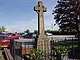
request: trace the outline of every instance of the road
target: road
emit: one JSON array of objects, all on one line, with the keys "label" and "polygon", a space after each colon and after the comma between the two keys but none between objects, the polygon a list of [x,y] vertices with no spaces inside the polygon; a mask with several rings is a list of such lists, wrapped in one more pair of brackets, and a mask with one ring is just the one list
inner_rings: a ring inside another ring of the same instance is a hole
[{"label": "road", "polygon": [[[47,36],[49,40],[64,40],[66,38],[67,39],[69,39],[76,36],[74,35],[50,35],[52,36]],[[28,39],[20,38],[20,40],[26,41],[24,40],[31,41],[31,39]]]},{"label": "road", "polygon": [[74,35],[51,35],[53,36],[48,36],[49,40],[53,40],[58,41],[66,39],[64,38],[69,39],[73,39],[71,38],[76,36]]}]

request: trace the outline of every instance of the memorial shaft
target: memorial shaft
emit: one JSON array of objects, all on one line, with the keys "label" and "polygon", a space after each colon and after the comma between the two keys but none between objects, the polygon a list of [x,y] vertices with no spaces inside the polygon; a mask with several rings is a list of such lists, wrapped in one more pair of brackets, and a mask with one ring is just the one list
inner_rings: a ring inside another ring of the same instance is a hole
[{"label": "memorial shaft", "polygon": [[[40,35],[44,35],[44,21],[43,12],[39,12],[41,13],[38,13],[38,25],[39,23],[38,28],[39,32],[37,33]],[[39,19],[39,17],[40,17],[40,18]]]},{"label": "memorial shaft", "polygon": [[44,35],[44,19],[43,12],[46,12],[47,10],[43,5],[41,1],[39,1],[37,6],[34,7],[34,12],[35,10],[38,14],[38,34],[40,35]]}]

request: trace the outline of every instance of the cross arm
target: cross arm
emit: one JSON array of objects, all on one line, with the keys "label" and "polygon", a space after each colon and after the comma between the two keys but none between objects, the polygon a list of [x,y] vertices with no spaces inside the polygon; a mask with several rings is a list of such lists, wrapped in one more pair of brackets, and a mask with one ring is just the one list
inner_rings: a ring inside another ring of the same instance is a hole
[{"label": "cross arm", "polygon": [[46,12],[47,10],[47,8],[43,6],[43,12]]},{"label": "cross arm", "polygon": [[38,11],[39,10],[38,5],[34,7],[34,11]]}]

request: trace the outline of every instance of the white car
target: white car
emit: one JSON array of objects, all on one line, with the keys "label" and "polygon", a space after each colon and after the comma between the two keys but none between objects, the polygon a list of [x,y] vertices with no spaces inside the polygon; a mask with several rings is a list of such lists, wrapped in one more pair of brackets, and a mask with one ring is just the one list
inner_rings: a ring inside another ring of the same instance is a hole
[{"label": "white car", "polygon": [[46,33],[47,36],[52,36],[52,34],[50,33]]}]

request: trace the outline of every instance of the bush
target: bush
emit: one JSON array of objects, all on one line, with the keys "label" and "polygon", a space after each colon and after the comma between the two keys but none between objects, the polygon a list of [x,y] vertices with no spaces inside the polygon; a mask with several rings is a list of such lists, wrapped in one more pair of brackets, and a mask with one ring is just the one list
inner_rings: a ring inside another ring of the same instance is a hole
[{"label": "bush", "polygon": [[44,56],[42,51],[38,49],[34,49],[30,51],[32,52],[29,53],[29,59],[32,60],[36,60],[44,58],[42,57]]},{"label": "bush", "polygon": [[[65,31],[57,30],[53,31],[49,30],[46,30],[45,33],[48,32],[48,33],[52,33],[54,35],[76,35],[78,33],[75,31]],[[80,31],[79,32],[80,34]]]}]

